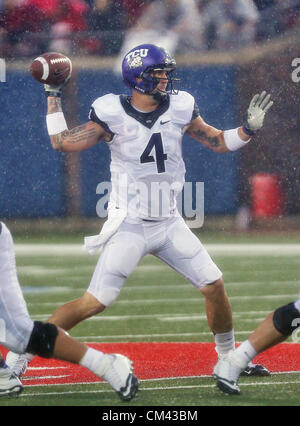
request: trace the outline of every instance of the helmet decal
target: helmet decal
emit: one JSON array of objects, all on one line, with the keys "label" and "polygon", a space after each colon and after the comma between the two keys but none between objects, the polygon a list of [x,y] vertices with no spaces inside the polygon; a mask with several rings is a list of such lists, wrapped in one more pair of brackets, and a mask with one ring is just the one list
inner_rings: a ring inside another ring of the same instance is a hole
[{"label": "helmet decal", "polygon": [[129,63],[129,65],[130,69],[134,69],[140,67],[144,66],[143,65],[143,62],[140,56],[136,57]]}]

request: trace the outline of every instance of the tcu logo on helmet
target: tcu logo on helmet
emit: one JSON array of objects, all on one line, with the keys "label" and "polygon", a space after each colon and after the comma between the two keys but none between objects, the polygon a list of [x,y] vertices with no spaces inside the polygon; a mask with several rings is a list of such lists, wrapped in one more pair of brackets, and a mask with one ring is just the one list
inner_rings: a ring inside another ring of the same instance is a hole
[{"label": "tcu logo on helmet", "polygon": [[[130,63],[130,67],[133,63],[138,63],[138,62],[140,59],[140,64],[133,67],[140,66],[142,65],[141,57],[147,57],[149,49],[138,49],[129,53],[126,57],[128,64]],[[139,59],[137,59],[138,57]],[[137,60],[134,60],[135,59]]]},{"label": "tcu logo on helmet", "polygon": [[129,63],[130,70],[131,69],[133,69],[143,66],[143,62],[140,56],[136,57]]}]

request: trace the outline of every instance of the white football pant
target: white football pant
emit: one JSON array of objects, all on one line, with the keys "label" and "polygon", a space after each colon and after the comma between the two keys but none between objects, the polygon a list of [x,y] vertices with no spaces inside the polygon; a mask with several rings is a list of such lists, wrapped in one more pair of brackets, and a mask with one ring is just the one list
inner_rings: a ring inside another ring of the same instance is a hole
[{"label": "white football pant", "polygon": [[25,352],[27,346],[33,329],[33,321],[30,319],[25,301],[18,281],[16,267],[15,255],[13,241],[11,234],[9,230],[3,222],[2,224],[2,231],[0,235],[0,344],[9,349],[17,353],[21,353]]},{"label": "white football pant", "polygon": [[104,246],[96,267],[89,287],[87,291],[104,305],[109,306],[115,301],[119,294],[125,280],[132,272],[140,260],[147,254],[151,254],[162,260],[190,281],[196,287],[200,289],[216,281],[222,277],[222,273],[212,260],[200,241],[191,231],[181,217],[173,217],[162,221],[157,222],[151,221],[143,221],[139,223],[130,223],[130,219],[126,218],[117,231]]}]

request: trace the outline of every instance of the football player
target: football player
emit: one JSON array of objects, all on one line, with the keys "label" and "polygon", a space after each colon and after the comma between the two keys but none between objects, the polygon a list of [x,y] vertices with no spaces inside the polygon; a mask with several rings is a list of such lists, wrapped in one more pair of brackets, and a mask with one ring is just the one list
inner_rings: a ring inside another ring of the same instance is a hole
[{"label": "football player", "polygon": [[[115,354],[104,354],[91,348],[69,336],[66,332],[53,324],[34,321],[30,319],[17,276],[13,240],[10,232],[4,223],[0,222],[0,344],[14,352],[21,354],[26,352],[48,358],[52,357],[74,363],[80,364],[108,382],[119,395],[122,400],[130,400],[136,393],[138,389],[138,382],[132,371],[132,362],[123,355]],[[17,395],[23,390],[22,384],[14,372],[9,368],[0,351],[0,396]]]},{"label": "football player", "polygon": [[295,332],[298,340],[300,329],[300,295],[297,301],[280,307],[268,315],[247,340],[242,343],[237,349],[229,352],[226,356],[219,360],[214,369],[214,374],[217,379],[217,385],[220,390],[226,394],[235,395],[240,395],[240,390],[238,383],[239,377],[244,369],[253,359],[256,355],[282,342]]},{"label": "football player", "polygon": [[[197,237],[191,232],[176,208],[176,198],[184,184],[185,167],[182,155],[182,138],[185,133],[219,154],[237,150],[247,145],[252,137],[263,125],[265,114],[273,103],[265,92],[255,95],[251,101],[245,121],[241,127],[223,131],[210,126],[200,115],[198,107],[193,96],[185,91],[179,91],[175,89],[176,80],[172,74],[176,68],[175,60],[162,48],[149,43],[134,48],[125,55],[122,65],[123,80],[131,89],[131,96],[108,94],[97,99],[93,103],[86,123],[69,130],[66,123],[61,103],[61,86],[45,86],[48,103],[46,122],[52,146],[55,150],[63,152],[78,152],[88,149],[101,141],[106,143],[111,153],[111,172],[112,188],[108,210],[108,218],[99,235],[85,239],[85,245],[91,253],[103,248],[88,289],[81,297],[58,308],[48,321],[67,330],[84,320],[103,311],[116,300],[126,279],[145,255],[150,253],[162,260],[189,280],[205,298],[208,323],[214,336],[218,356],[222,357],[235,347],[231,307],[225,290],[221,272]],[[267,375],[268,371],[262,366],[249,365],[245,371],[249,374]],[[152,195],[153,183],[167,189],[161,194]],[[24,365],[28,361],[23,357]]]}]

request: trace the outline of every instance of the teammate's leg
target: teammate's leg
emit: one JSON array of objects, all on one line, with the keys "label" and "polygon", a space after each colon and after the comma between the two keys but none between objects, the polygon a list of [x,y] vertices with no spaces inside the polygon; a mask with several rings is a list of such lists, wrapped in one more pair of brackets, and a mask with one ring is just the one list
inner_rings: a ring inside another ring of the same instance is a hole
[{"label": "teammate's leg", "polygon": [[[132,364],[128,358],[118,354],[104,354],[91,348],[67,335],[65,331],[50,323],[33,322],[29,317],[26,304],[17,279],[13,241],[10,233],[6,226],[0,222],[1,226],[0,241],[0,322],[1,326],[0,343],[5,347],[17,353],[27,352],[48,358],[52,357],[75,363],[79,363],[107,381],[116,391],[122,399],[129,400],[135,395],[138,389],[138,382],[132,371]],[[0,395],[16,394],[22,391],[23,387],[20,381],[7,365],[0,353]]]},{"label": "teammate's leg", "polygon": [[[86,293],[80,298],[65,304],[57,309],[49,319],[48,322],[64,329],[69,330],[83,320],[103,311],[106,307],[111,305],[115,301],[119,294],[123,284],[128,276],[145,253],[145,245],[144,240],[137,231],[137,226],[131,226],[124,223],[119,230],[109,241],[105,246],[96,267],[89,287]],[[9,351],[6,361],[14,370],[19,377],[24,372],[34,356],[30,352],[20,356]]]},{"label": "teammate's leg", "polygon": [[239,377],[248,363],[251,362],[256,355],[282,342],[288,338],[299,325],[300,321],[300,297],[298,302],[285,305],[277,309],[268,315],[265,319],[255,330],[246,341],[243,342],[238,348],[231,352],[225,357],[219,360],[216,367],[218,371],[217,381],[217,385],[219,389],[228,394],[240,394],[240,390],[237,384]]},{"label": "teammate's leg", "polygon": [[17,276],[15,256],[13,241],[10,231],[3,222],[1,229],[0,240],[0,342],[6,343],[6,347],[18,347],[18,353],[24,352],[31,333],[33,328],[33,323],[29,317],[27,307],[18,280]]},{"label": "teammate's leg", "polygon": [[42,357],[59,359],[81,365],[87,368],[99,377],[107,381],[123,400],[129,400],[133,398],[137,392],[138,388],[138,381],[133,372],[132,363],[128,358],[118,354],[107,354],[91,348],[71,337],[63,330],[52,324],[48,323],[34,322],[34,326],[26,350],[30,353],[36,354]]},{"label": "teammate's leg", "polygon": [[[26,304],[17,279],[15,257],[12,237],[8,229],[5,224],[0,222],[0,344],[21,354],[26,348],[31,333],[33,328],[33,323],[29,317]],[[18,395],[23,389],[22,384],[14,373],[9,367],[1,354],[0,359],[0,396],[11,395]]]}]

